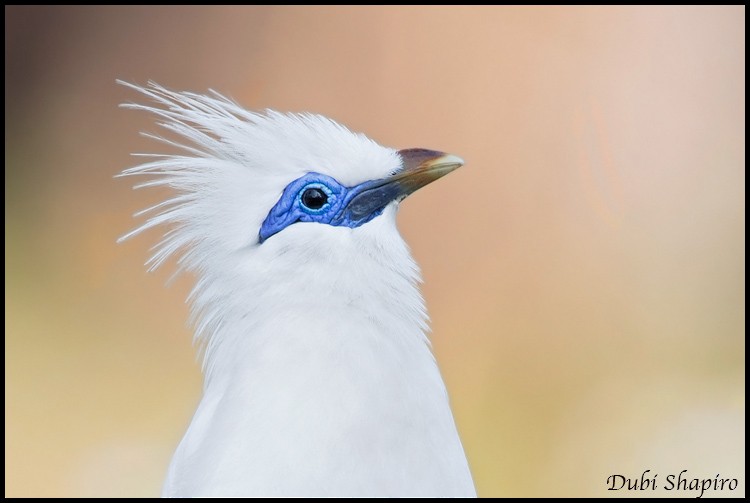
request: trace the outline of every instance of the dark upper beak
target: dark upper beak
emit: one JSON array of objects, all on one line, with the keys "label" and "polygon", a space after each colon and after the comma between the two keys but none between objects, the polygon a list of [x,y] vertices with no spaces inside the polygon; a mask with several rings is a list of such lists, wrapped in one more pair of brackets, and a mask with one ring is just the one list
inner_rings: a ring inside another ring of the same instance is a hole
[{"label": "dark upper beak", "polygon": [[465,162],[457,156],[437,151],[416,148],[402,150],[398,152],[402,159],[402,168],[392,175],[388,177],[363,183],[356,187],[352,192],[352,196],[341,211],[335,218],[352,221],[367,221],[379,214],[391,201],[400,201],[417,190],[458,168]]}]

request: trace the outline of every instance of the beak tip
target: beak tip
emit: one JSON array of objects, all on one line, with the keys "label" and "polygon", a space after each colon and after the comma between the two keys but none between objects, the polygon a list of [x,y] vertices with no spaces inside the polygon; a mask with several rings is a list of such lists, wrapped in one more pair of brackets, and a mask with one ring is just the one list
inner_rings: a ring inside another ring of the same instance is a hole
[{"label": "beak tip", "polygon": [[439,162],[446,164],[457,164],[458,166],[462,166],[466,163],[465,162],[461,157],[451,154],[447,154],[441,158]]}]

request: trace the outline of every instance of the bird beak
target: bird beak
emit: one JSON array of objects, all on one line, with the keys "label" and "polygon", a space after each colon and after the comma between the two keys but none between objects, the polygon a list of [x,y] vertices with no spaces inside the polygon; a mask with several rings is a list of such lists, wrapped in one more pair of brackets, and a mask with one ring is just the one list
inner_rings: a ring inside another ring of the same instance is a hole
[{"label": "bird beak", "polygon": [[383,180],[388,184],[393,184],[398,187],[400,193],[398,199],[401,200],[417,190],[462,166],[465,162],[457,156],[441,152],[418,148],[398,151],[403,160],[403,169],[394,175]]},{"label": "bird beak", "polygon": [[465,162],[457,156],[436,151],[415,148],[402,150],[398,152],[402,159],[402,168],[392,175],[386,178],[370,181],[357,186],[356,194],[348,202],[339,216],[352,221],[367,221],[381,212],[391,201],[400,201],[417,190],[458,168]]}]

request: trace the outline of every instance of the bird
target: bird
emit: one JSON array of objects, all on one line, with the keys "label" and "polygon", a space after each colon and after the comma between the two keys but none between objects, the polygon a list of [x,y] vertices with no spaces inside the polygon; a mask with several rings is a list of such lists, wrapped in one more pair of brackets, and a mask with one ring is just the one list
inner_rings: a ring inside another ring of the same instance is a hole
[{"label": "bird", "polygon": [[167,497],[476,497],[476,489],[450,406],[448,394],[428,338],[428,317],[420,289],[421,273],[395,223],[399,203],[410,194],[465,164],[456,156],[423,148],[397,150],[385,147],[331,119],[316,114],[248,110],[213,89],[204,94],[171,90],[150,81],[144,85],[117,81],[140,95],[145,104],[131,101],[120,106],[154,115],[162,134],[142,133],[165,144],[171,153],[139,154],[143,162],[116,175],[140,177],[133,188],[158,187],[169,189],[168,198],[134,215],[142,222],[119,242],[156,227],[164,233],[146,264],[150,272],[172,258],[177,272],[192,274],[196,281],[188,296],[191,323],[203,370],[202,396],[191,421],[170,462],[161,496]]}]

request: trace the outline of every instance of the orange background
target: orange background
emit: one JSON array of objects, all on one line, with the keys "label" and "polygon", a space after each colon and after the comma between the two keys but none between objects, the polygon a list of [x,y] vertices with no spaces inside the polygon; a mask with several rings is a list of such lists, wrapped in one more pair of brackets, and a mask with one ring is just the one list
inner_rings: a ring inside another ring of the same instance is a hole
[{"label": "orange background", "polygon": [[184,299],[193,279],[184,277],[165,289],[170,267],[149,276],[142,266],[159,234],[154,232],[117,246],[114,240],[135,225],[130,215],[164,194],[130,190],[130,182],[112,176],[137,162],[128,153],[165,149],[136,133],[156,130],[151,116],[116,108],[119,103],[143,98],[113,82],[118,78],[144,84],[149,78],[176,90],[218,90],[250,108],[319,112],[394,148],[427,147],[458,154],[468,162],[465,167],[405,201],[398,223],[423,271],[436,351],[480,496],[607,496],[606,477],[615,473],[636,477],[649,468],[662,486],[666,475],[687,469],[689,478],[738,477],[736,496],[744,495],[745,7],[338,7],[152,8],[6,7],[5,341],[5,496],[157,496],[169,460],[200,396],[200,373],[192,351]]}]

